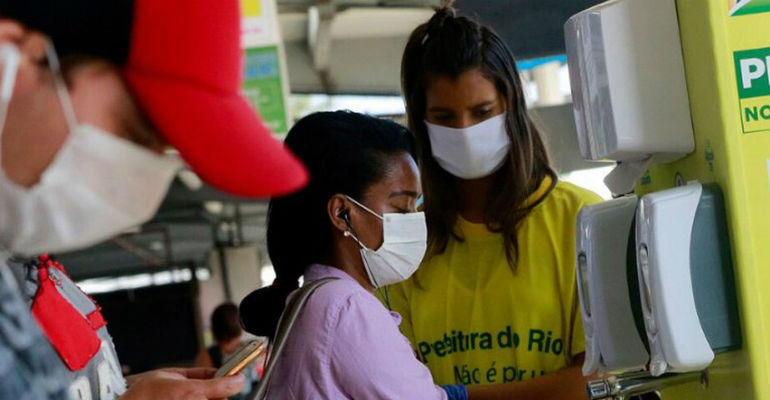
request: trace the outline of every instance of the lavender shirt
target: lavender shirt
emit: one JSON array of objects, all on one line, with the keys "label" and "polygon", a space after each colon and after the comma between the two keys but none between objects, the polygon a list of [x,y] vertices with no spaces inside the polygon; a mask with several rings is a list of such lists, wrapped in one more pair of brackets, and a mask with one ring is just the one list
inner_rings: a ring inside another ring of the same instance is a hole
[{"label": "lavender shirt", "polygon": [[388,311],[373,294],[367,291],[351,277],[339,269],[322,265],[311,265],[304,274],[306,282],[329,277],[339,278],[320,287],[310,298],[293,328],[270,383],[269,398],[288,399],[447,399],[446,392],[434,384],[430,372],[416,357],[408,341],[397,328],[402,319],[397,313]]}]

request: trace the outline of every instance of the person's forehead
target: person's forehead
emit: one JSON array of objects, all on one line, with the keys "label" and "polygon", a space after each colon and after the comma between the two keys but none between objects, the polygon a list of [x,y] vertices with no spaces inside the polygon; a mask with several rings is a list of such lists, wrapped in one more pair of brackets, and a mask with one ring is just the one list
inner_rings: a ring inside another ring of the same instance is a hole
[{"label": "person's forehead", "polygon": [[474,104],[497,99],[497,91],[493,82],[477,69],[466,71],[466,72],[455,78],[443,76],[436,77],[432,79],[427,91],[427,99],[429,104],[444,104],[449,105],[464,104],[462,105]]},{"label": "person's forehead", "polygon": [[396,157],[389,157],[384,173],[381,179],[371,185],[368,191],[371,195],[383,197],[385,199],[389,198],[392,193],[397,192],[410,191],[420,193],[420,180],[419,171],[413,159],[405,152]]}]

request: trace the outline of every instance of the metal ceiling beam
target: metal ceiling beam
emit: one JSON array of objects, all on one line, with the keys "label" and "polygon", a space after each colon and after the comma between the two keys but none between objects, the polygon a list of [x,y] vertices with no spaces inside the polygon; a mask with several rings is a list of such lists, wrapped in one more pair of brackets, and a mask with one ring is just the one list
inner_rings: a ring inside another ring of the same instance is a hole
[{"label": "metal ceiling beam", "polygon": [[[154,266],[173,264],[173,256],[171,246],[171,236],[167,227],[163,226],[150,226],[144,225],[140,232],[120,235],[112,239],[112,242],[124,250],[138,257],[149,265]],[[161,234],[163,238],[162,240],[164,253],[164,257],[160,257],[155,253],[133,242],[131,238],[149,234]]]},{"label": "metal ceiling beam", "polygon": [[325,90],[330,91],[332,84],[329,78],[330,73],[332,38],[332,25],[336,12],[335,2],[332,0],[317,0],[315,4],[308,9],[308,45],[313,61],[313,67],[318,75]]},{"label": "metal ceiling beam", "polygon": [[[350,1],[342,0],[337,0],[335,3],[338,11],[345,10],[351,8],[370,8],[374,7],[385,8],[400,8],[407,7],[424,8],[439,5],[442,0],[354,0]],[[316,4],[316,0],[278,0],[278,13],[299,12],[303,12]]]}]

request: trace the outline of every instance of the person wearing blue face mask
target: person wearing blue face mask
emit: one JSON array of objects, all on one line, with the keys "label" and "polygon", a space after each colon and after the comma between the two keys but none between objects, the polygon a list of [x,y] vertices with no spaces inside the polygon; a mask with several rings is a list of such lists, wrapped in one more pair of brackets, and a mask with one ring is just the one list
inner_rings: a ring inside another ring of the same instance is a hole
[{"label": "person wearing blue face mask", "polygon": [[404,317],[400,328],[439,385],[460,384],[503,398],[530,399],[575,399],[585,397],[585,380],[580,369],[585,346],[578,306],[575,272],[574,236],[577,214],[583,205],[601,201],[596,194],[559,180],[551,166],[544,141],[528,115],[522,85],[513,56],[503,40],[488,27],[456,14],[448,5],[413,31],[402,58],[402,86],[409,125],[416,138],[418,159],[423,177],[424,207],[429,236],[426,256],[419,270],[408,280],[390,287],[388,303]]}]

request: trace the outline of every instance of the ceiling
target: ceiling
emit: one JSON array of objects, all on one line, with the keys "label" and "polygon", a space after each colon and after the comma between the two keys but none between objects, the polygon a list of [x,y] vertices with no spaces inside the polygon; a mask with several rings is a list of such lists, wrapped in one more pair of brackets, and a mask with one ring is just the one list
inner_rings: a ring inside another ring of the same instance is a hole
[{"label": "ceiling", "polygon": [[[440,1],[434,0],[337,1],[279,0],[279,23],[286,51],[290,85],[293,92],[312,93],[399,94],[399,75],[401,56],[409,34],[416,26],[428,20]],[[563,25],[570,16],[601,1],[592,0],[457,0],[456,6],[461,14],[473,17],[491,26],[504,38],[518,60],[530,59],[564,53]],[[313,51],[308,43],[309,7],[319,4],[328,8],[329,38],[328,48],[324,48],[324,65],[318,66]]]},{"label": "ceiling", "polygon": [[265,243],[264,229],[267,210],[267,201],[259,199],[244,199],[227,195],[206,185],[192,187],[182,179],[177,178],[173,183],[157,215],[149,222],[135,231],[125,233],[111,240],[80,251],[56,255],[68,269],[68,271],[75,280],[106,276],[116,276],[158,271],[180,267],[207,267],[210,252],[218,246],[236,246],[246,243],[256,243],[263,248]]},{"label": "ceiling", "polygon": [[490,25],[503,37],[517,59],[521,60],[565,53],[563,26],[569,17],[579,12],[606,0],[458,0],[456,6],[461,14],[475,17],[482,22]]}]

